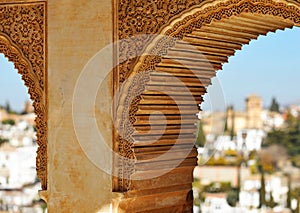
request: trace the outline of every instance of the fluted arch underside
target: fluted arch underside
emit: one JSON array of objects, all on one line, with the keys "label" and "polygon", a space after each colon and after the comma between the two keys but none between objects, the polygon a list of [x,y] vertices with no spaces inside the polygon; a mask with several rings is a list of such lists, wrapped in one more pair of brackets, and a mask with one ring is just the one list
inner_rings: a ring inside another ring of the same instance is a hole
[{"label": "fluted arch underside", "polygon": [[[296,1],[248,0],[229,0],[225,1],[203,1],[198,7],[194,6],[186,10],[176,17],[172,17],[168,24],[164,25],[157,33],[176,39],[166,39],[156,38],[149,41],[145,53],[149,55],[140,57],[131,70],[131,77],[138,73],[144,73],[136,78],[132,77],[134,82],[142,82],[141,77],[148,80],[142,85],[135,84],[128,85],[125,93],[133,101],[127,106],[122,105],[118,112],[120,117],[127,115],[132,118],[128,122],[123,118],[120,124],[122,129],[127,129],[126,140],[122,143],[127,143],[130,148],[131,158],[136,159],[135,165],[125,165],[121,170],[128,170],[132,173],[126,175],[131,180],[125,181],[119,180],[119,184],[126,184],[115,188],[127,191],[128,198],[126,202],[130,202],[130,206],[124,203],[123,208],[130,210],[139,206],[141,211],[165,211],[170,212],[177,208],[181,212],[190,212],[192,207],[191,184],[193,180],[192,172],[197,160],[197,153],[193,145],[195,141],[196,123],[197,119],[195,105],[200,104],[212,77],[216,74],[234,53],[252,40],[256,39],[261,35],[298,26],[300,22],[300,3]],[[174,167],[174,169],[160,177],[149,180],[133,180],[138,176],[142,177],[154,172]],[[140,205],[141,199],[160,198],[173,198],[177,201],[159,203],[148,201],[149,205]],[[180,79],[182,84],[176,84],[170,76]],[[155,137],[160,128],[163,133],[159,140]],[[158,156],[169,152],[168,157],[158,160]],[[190,95],[186,95],[183,88],[188,88]],[[183,155],[184,150],[190,151],[187,155]],[[178,98],[174,101],[173,96]],[[178,160],[182,161],[178,164]]]}]

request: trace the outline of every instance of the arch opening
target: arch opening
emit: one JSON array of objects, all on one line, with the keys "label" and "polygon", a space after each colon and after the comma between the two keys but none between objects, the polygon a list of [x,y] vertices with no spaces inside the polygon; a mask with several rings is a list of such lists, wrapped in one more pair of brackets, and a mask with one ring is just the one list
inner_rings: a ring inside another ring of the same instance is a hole
[{"label": "arch opening", "polygon": [[[270,188],[275,197],[274,201],[277,206],[288,207],[286,198],[287,194],[283,193],[279,196],[277,189],[287,187],[288,178],[283,174],[289,172],[288,166],[296,171],[298,168],[286,165],[296,165],[297,150],[287,139],[291,134],[293,127],[285,116],[291,111],[297,112],[298,99],[297,92],[299,75],[297,61],[299,56],[297,47],[300,29],[296,26],[291,29],[287,29],[259,37],[258,41],[252,41],[249,46],[245,46],[234,56],[230,57],[229,61],[217,75],[219,81],[224,83],[224,93],[227,97],[226,103],[228,108],[219,109],[219,111],[212,111],[202,116],[205,133],[210,133],[207,143],[212,143],[213,154],[209,162],[201,167],[196,167],[195,176],[198,185],[200,176],[207,191],[212,192],[213,183],[229,184],[235,189],[230,191],[223,186],[209,195],[206,202],[211,198],[210,212],[215,206],[217,201],[225,201],[220,208],[230,208],[226,200],[228,190],[232,200],[238,201],[237,196],[238,163],[242,158],[241,152],[245,151],[252,158],[245,157],[248,167],[242,167],[239,173],[243,176],[240,181],[241,185],[240,200],[241,206],[245,208],[259,208],[259,186],[253,187],[251,191],[247,191],[247,187],[256,181],[259,185],[261,173],[258,169],[258,159],[262,158],[267,184],[271,183],[276,179],[282,182],[275,188]],[[223,127],[218,131],[212,123],[211,115],[215,118],[217,124],[221,122]],[[291,191],[296,191],[298,182],[293,173],[293,185]],[[274,97],[281,107],[276,110],[271,108],[275,104],[271,104]],[[211,109],[206,103],[204,111]],[[199,196],[196,191],[195,196],[199,204]],[[294,203],[292,208],[295,209],[296,199],[294,195]],[[265,202],[268,207],[275,205]],[[204,212],[207,205],[202,203]],[[210,181],[211,190],[207,188]],[[222,192],[224,196],[217,198]],[[249,173],[251,167],[253,174]],[[243,149],[242,143],[246,143]],[[242,134],[246,135],[244,140]],[[209,87],[214,87],[214,83]],[[277,137],[281,137],[280,142]]]},{"label": "arch opening", "polygon": [[22,77],[15,68],[14,64],[8,61],[4,54],[0,54],[1,73],[0,86],[0,142],[0,211],[41,211],[46,208],[46,203],[38,198],[38,192],[41,188],[41,184],[36,173],[36,153],[38,148],[36,134],[35,115],[33,106],[28,93],[28,88],[25,87]]}]

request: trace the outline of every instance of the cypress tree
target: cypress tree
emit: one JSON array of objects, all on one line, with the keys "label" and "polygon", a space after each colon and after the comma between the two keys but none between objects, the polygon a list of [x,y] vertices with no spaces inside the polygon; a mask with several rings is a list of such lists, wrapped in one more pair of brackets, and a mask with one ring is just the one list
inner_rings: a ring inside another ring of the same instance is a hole
[{"label": "cypress tree", "polygon": [[201,120],[199,120],[198,125],[197,123],[198,129],[197,136],[195,146],[197,147],[204,146],[206,141],[205,135],[203,130],[203,126]]},{"label": "cypress tree", "polygon": [[278,103],[274,97],[273,96],[272,100],[269,110],[272,112],[279,112],[279,108],[280,108]]},{"label": "cypress tree", "polygon": [[231,115],[232,119],[232,124],[230,134],[231,140],[233,140],[235,133],[234,131],[235,127],[235,113],[233,109],[232,113],[232,117]]},{"label": "cypress tree", "polygon": [[228,116],[230,107],[227,107],[225,119],[224,132],[226,133],[228,130]]},{"label": "cypress tree", "polygon": [[261,174],[261,187],[259,193],[260,191],[260,198],[259,196],[260,205],[258,206],[263,207],[261,206],[266,205],[265,194],[266,194],[265,189],[265,179],[264,170],[262,165],[259,165],[259,170]]},{"label": "cypress tree", "polygon": [[288,186],[287,201],[287,208],[289,208],[290,210],[291,206],[291,178],[289,174],[286,175],[288,179]]},{"label": "cypress tree", "polygon": [[5,106],[5,110],[9,113],[11,113],[11,108],[9,102],[7,101]]},{"label": "cypress tree", "polygon": [[273,194],[274,193],[270,192],[270,199],[267,203],[267,207],[268,206],[272,208],[273,208],[277,205],[274,200]]}]

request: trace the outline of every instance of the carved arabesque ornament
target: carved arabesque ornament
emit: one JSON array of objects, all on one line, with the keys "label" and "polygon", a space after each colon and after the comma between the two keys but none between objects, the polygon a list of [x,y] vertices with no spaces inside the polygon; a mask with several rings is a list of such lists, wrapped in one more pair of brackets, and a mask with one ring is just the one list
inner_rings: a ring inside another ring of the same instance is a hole
[{"label": "carved arabesque ornament", "polygon": [[[219,20],[244,13],[251,13],[269,15],[280,17],[291,20],[295,23],[300,23],[300,1],[287,1],[281,0],[277,1],[269,0],[223,0],[219,1],[205,0],[153,0],[140,0],[136,1],[120,0],[118,4],[119,9],[118,14],[118,36],[119,40],[127,38],[125,42],[120,41],[119,54],[120,61],[138,55],[142,52],[148,56],[127,60],[119,65],[119,84],[121,84],[131,75],[133,76],[131,82],[125,82],[129,84],[124,94],[128,95],[117,109],[117,116],[121,118],[118,126],[123,132],[123,138],[118,138],[116,149],[123,156],[129,156],[134,160],[133,143],[132,135],[134,131],[133,127],[135,114],[139,102],[134,98],[139,96],[145,89],[146,84],[149,79],[150,71],[155,70],[155,66],[161,61],[161,56],[166,55],[169,48],[173,47],[177,39],[181,39],[187,34],[192,32],[195,28],[199,29],[204,24],[208,24],[215,20]],[[126,191],[130,189],[130,181],[123,181],[121,174],[125,171],[129,171],[134,172],[134,165],[126,165],[119,162],[118,166],[119,173],[118,187],[119,191]],[[170,37],[159,39],[153,42],[148,34],[159,34]],[[127,144],[128,149],[119,149],[119,147],[124,147],[123,143]],[[135,35],[143,35],[137,39]],[[144,73],[135,76],[136,73]],[[148,44],[145,49],[145,43]]]},{"label": "carved arabesque ornament", "polygon": [[36,163],[37,175],[41,182],[43,191],[47,189],[47,96],[46,55],[46,42],[45,38],[46,30],[46,2],[41,2],[31,3],[6,4],[0,5],[0,53],[3,53],[7,57],[10,62],[13,62],[15,67],[21,75],[28,89],[28,92],[33,102],[34,110],[36,117],[35,122],[36,122],[38,150],[37,151]]}]

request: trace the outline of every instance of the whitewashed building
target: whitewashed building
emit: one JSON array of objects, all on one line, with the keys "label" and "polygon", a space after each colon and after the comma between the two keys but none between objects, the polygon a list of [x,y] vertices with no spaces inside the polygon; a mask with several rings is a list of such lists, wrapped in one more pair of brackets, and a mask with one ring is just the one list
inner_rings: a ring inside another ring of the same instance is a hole
[{"label": "whitewashed building", "polygon": [[263,130],[259,129],[245,129],[237,132],[236,142],[237,144],[237,150],[241,151],[242,150],[251,151],[255,151],[253,150],[259,151],[261,148],[263,140],[266,136],[266,134]]},{"label": "whitewashed building", "polygon": [[33,127],[29,120],[20,120],[14,125],[0,125],[0,137],[9,141],[7,143],[3,143],[0,147],[0,211],[17,212],[23,212],[38,213],[42,212],[41,207],[33,205],[33,201],[40,200],[37,193],[41,187],[36,175],[36,156],[37,146],[35,142],[36,140],[36,135]]}]

